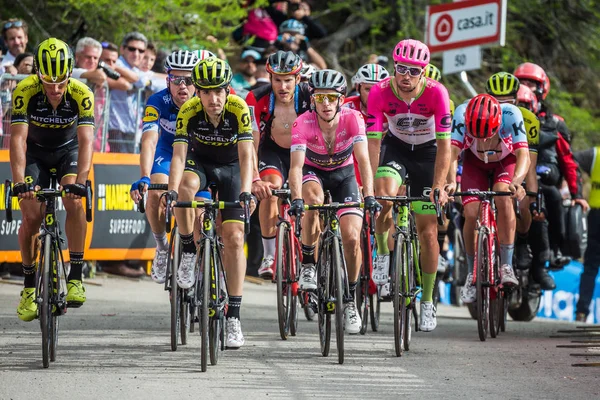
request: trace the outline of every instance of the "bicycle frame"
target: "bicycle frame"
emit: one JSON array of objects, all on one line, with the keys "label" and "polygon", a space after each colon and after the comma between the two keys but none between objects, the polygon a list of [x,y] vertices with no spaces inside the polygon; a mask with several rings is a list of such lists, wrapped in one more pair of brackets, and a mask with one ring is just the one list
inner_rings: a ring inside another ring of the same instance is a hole
[{"label": "bicycle frame", "polygon": [[[299,256],[301,262],[301,245],[299,240],[293,233],[295,230],[295,221],[289,216],[288,212],[291,206],[290,196],[292,192],[288,189],[280,189],[278,190],[272,190],[272,194],[280,198],[278,221],[277,226],[284,224],[286,225],[289,233],[291,246],[291,260],[296,260]],[[287,282],[287,284],[292,284],[292,292],[295,297],[298,293],[299,287],[297,280],[293,282]],[[297,276],[297,265],[292,261],[292,268],[293,276]],[[272,279],[275,280],[275,275]]]}]

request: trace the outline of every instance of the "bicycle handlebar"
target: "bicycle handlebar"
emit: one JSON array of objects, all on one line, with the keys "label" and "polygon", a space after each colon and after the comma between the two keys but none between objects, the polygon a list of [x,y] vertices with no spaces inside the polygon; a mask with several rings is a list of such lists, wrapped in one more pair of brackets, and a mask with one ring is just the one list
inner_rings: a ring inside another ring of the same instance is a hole
[{"label": "bicycle handlebar", "polygon": [[[167,191],[168,189],[168,184],[149,184],[147,188],[148,192],[150,190],[156,190]],[[141,213],[145,213],[145,200],[143,194],[142,196],[138,203],[138,211]],[[138,185],[138,190],[141,194],[143,182]]]},{"label": "bicycle handlebar", "polygon": [[167,204],[166,220],[167,228],[167,232],[170,232],[170,224],[172,216],[171,208],[190,208],[194,209],[201,208],[215,208],[220,210],[227,209],[244,209],[244,216],[245,234],[248,234],[250,229],[250,201],[246,201],[243,207],[239,201],[228,202],[222,201],[196,201],[176,202],[175,205],[171,206],[172,201],[167,193],[165,193]]},{"label": "bicycle handlebar", "polygon": [[445,224],[444,213],[439,201],[440,191],[439,189],[435,189],[433,195],[436,212],[437,221],[438,225],[442,226]]},{"label": "bicycle handlebar", "polygon": [[490,191],[468,190],[470,191],[457,192],[453,193],[452,196],[459,197],[469,196],[473,196],[481,198],[486,198],[498,196],[511,196],[514,194],[511,192]]},{"label": "bicycle handlebar", "polygon": [[[335,203],[324,204],[304,205],[304,211],[336,211],[342,209],[355,208],[359,208],[364,209],[364,203],[360,202],[342,203],[335,202]],[[296,214],[295,235],[300,238],[301,230],[301,216]],[[374,225],[371,230],[374,234]],[[370,219],[373,221],[374,217]]]}]

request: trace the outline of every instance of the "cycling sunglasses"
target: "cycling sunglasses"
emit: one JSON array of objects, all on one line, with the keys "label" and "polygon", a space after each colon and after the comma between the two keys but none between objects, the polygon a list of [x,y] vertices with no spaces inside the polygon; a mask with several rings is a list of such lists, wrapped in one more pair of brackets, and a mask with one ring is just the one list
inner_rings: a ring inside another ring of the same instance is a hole
[{"label": "cycling sunglasses", "polygon": [[401,75],[405,75],[408,73],[413,77],[419,76],[422,72],[424,68],[416,67],[410,67],[400,64],[395,64],[395,69],[397,73]]},{"label": "cycling sunglasses", "polygon": [[39,74],[38,72],[38,75],[41,81],[48,84],[54,84],[58,85],[63,83],[67,80],[68,80],[69,76],[68,74],[58,75],[60,76],[53,77],[49,75]]},{"label": "cycling sunglasses", "polygon": [[126,46],[127,49],[131,52],[139,52],[141,54],[145,53],[146,50],[144,49],[140,49],[136,47],[130,46]]},{"label": "cycling sunglasses", "polygon": [[190,86],[194,83],[193,82],[191,77],[180,76],[168,75],[168,77],[169,81],[176,85],[181,85],[183,82],[186,86]]},{"label": "cycling sunglasses", "polygon": [[5,31],[12,28],[19,28],[23,26],[23,21],[19,20],[17,21],[10,21],[5,23],[3,27],[4,32]]},{"label": "cycling sunglasses", "polygon": [[320,93],[316,94],[312,94],[312,96],[315,101],[315,102],[320,104],[324,102],[326,98],[327,99],[329,103],[333,103],[337,101],[341,96],[341,94],[333,93]]}]

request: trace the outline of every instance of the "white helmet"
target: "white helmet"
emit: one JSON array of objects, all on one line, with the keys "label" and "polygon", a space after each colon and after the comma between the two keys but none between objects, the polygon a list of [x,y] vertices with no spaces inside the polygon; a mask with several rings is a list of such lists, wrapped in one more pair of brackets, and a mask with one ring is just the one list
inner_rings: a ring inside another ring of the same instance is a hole
[{"label": "white helmet", "polygon": [[389,72],[382,66],[378,64],[365,64],[358,69],[357,73],[353,76],[352,80],[352,84],[356,85],[364,83],[374,84],[390,76]]},{"label": "white helmet", "polygon": [[199,61],[197,55],[190,51],[179,50],[172,53],[166,58],[164,65],[165,70],[167,73],[173,70],[192,71],[197,62]]},{"label": "white helmet", "polygon": [[311,64],[307,63],[305,63],[302,68],[300,72],[300,74],[301,78],[306,79],[310,79],[310,78],[317,70],[315,66]]},{"label": "white helmet", "polygon": [[211,51],[200,49],[202,50],[196,50],[192,52],[197,56],[199,61],[203,60],[210,57],[216,57],[214,53],[210,52]]}]

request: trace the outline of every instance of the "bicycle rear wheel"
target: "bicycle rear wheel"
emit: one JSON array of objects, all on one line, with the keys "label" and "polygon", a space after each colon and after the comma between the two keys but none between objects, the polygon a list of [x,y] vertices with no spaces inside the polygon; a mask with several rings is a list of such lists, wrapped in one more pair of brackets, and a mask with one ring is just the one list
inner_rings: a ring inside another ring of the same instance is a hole
[{"label": "bicycle rear wheel", "polygon": [[288,235],[294,254],[293,259],[293,263],[290,270],[289,281],[292,288],[292,299],[290,311],[290,332],[291,336],[296,336],[298,325],[298,316],[299,312],[298,310],[301,294],[299,291],[298,276],[298,272],[301,265],[301,248],[298,242],[296,241],[292,230],[288,229]]},{"label": "bicycle rear wheel", "polygon": [[376,332],[378,331],[380,318],[381,301],[378,296],[369,295],[370,312],[370,316],[371,326],[372,331]]},{"label": "bicycle rear wheel", "polygon": [[339,237],[335,236],[332,241],[332,269],[335,280],[335,286],[334,290],[335,300],[336,332],[336,344],[338,352],[338,360],[339,364],[343,364],[344,360],[344,306],[343,302],[345,293],[344,286],[345,288],[344,281],[345,279],[344,266],[342,259],[342,252]]},{"label": "bicycle rear wheel", "polygon": [[477,293],[476,296],[477,317],[479,337],[481,341],[485,341],[487,337],[488,331],[489,301],[489,285],[488,287],[490,258],[488,242],[488,234],[482,229],[480,229],[478,235],[477,253],[476,255],[477,265],[476,288]]},{"label": "bicycle rear wheel", "polygon": [[332,280],[331,273],[331,261],[328,253],[328,249],[320,246],[323,250],[319,256],[319,260],[317,268],[318,280],[317,282],[318,286],[318,305],[317,309],[318,317],[318,323],[320,342],[321,353],[324,357],[329,356],[331,335],[331,315],[330,311],[331,306],[330,301],[332,291],[330,281]]},{"label": "bicycle rear wheel", "polygon": [[209,308],[210,283],[211,263],[211,245],[209,239],[205,239],[202,248],[202,269],[201,267],[202,277],[200,282],[201,294],[199,315],[200,321],[201,347],[201,371],[204,372],[207,370],[207,366],[209,353]]},{"label": "bicycle rear wheel", "polygon": [[46,235],[44,239],[43,268],[40,279],[41,283],[39,287],[41,294],[42,304],[41,302],[39,315],[42,334],[42,347],[43,367],[48,368],[50,363],[52,342],[54,334],[53,318],[51,299],[52,294],[51,275],[50,271],[52,267],[52,240],[51,235]]},{"label": "bicycle rear wheel", "polygon": [[[414,319],[416,328],[417,327],[416,298],[411,296],[410,298],[410,302],[404,301],[405,307],[403,325],[403,346],[405,351],[409,351],[412,337],[412,323]],[[406,275],[406,292],[412,294],[416,288],[415,279],[415,262],[413,250],[413,245],[409,246],[404,246],[406,250],[406,264],[407,268]]]},{"label": "bicycle rear wheel", "polygon": [[404,235],[400,232],[396,238],[394,249],[393,277],[393,286],[391,289],[393,297],[394,331],[394,337],[395,353],[397,357],[402,356],[404,345],[403,341],[404,335],[404,326],[406,311],[406,282],[407,276],[406,272],[407,268],[407,250]]},{"label": "bicycle rear wheel", "polygon": [[292,286],[290,278],[291,264],[291,245],[289,241],[288,228],[285,223],[280,223],[277,228],[276,271],[277,303],[279,332],[282,339],[286,341],[290,331],[290,325],[292,294]]}]

